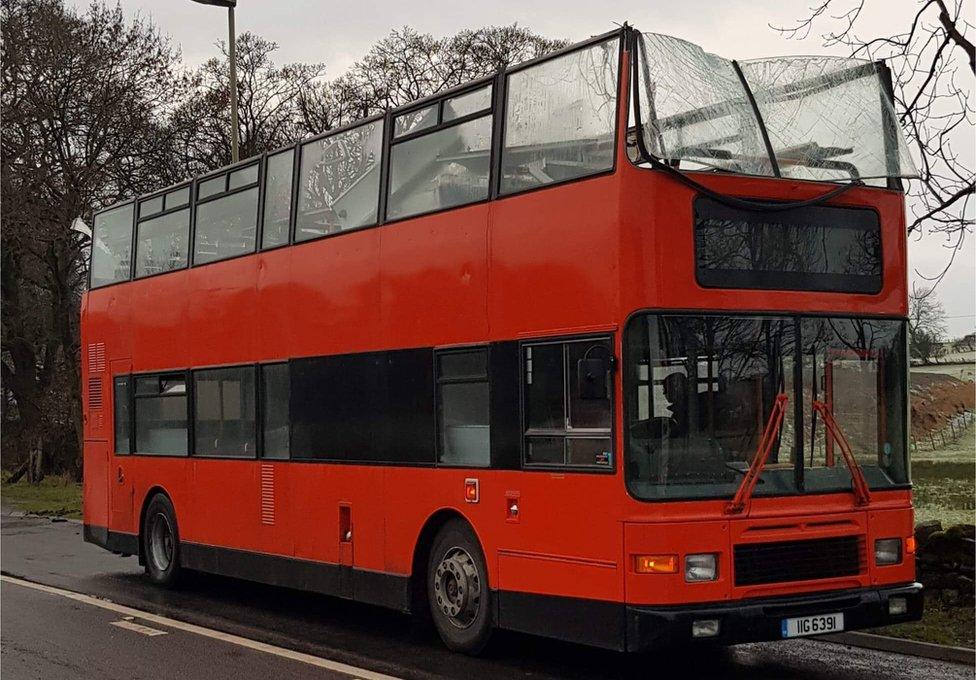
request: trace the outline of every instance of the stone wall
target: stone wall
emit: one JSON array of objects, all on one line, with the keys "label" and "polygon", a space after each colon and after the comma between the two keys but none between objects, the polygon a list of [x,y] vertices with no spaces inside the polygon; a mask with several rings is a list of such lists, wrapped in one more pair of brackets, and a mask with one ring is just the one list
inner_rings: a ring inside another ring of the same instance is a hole
[{"label": "stone wall", "polygon": [[976,553],[976,527],[972,524],[956,524],[944,530],[940,521],[932,521],[919,524],[915,527],[917,568],[917,578],[925,587],[928,595],[950,605],[974,605],[974,557]]}]

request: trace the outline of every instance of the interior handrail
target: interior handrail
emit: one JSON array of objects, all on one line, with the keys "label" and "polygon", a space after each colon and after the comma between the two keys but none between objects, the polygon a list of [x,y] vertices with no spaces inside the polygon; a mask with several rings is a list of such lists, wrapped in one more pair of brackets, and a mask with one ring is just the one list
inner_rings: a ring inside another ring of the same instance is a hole
[{"label": "interior handrail", "polygon": [[734,496],[725,509],[725,514],[739,514],[744,510],[748,501],[751,497],[782,425],[789,397],[784,393],[779,393],[775,400],[752,462]]},{"label": "interior handrail", "polygon": [[813,400],[812,405],[813,409],[820,415],[827,431],[828,436],[832,437],[839,447],[851,474],[853,491],[855,495],[856,506],[864,506],[869,504],[871,499],[869,487],[864,476],[861,468],[854,456],[850,445],[826,404],[818,400]]}]

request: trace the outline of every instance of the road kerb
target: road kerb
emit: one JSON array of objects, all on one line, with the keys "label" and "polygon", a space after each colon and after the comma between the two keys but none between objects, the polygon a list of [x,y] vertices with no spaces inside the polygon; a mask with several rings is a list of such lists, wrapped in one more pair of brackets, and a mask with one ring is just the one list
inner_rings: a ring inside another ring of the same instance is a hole
[{"label": "road kerb", "polygon": [[976,650],[967,648],[935,644],[861,632],[845,632],[821,636],[816,639],[837,644],[841,644],[932,659],[970,665],[976,665]]}]

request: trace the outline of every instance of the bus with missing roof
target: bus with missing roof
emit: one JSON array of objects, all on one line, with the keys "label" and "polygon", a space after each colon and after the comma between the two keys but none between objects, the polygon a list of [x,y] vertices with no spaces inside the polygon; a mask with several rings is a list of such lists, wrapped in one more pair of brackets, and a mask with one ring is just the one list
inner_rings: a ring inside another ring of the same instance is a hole
[{"label": "bus with missing roof", "polygon": [[497,627],[630,652],[666,645],[773,640],[917,620],[923,607],[916,581],[907,435],[906,238],[902,181],[915,171],[895,118],[884,64],[823,57],[729,61],[676,38],[623,28],[471,83],[96,213],[88,289],[82,299],[85,540],[139,558],[152,582],[171,585],[185,569],[203,571],[429,614],[449,648],[476,654]]}]

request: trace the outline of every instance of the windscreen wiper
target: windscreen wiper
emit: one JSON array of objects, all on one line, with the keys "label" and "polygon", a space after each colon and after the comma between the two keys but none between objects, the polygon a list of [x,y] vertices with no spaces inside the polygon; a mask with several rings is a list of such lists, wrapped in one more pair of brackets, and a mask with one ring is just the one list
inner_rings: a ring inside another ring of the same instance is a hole
[{"label": "windscreen wiper", "polygon": [[785,393],[778,393],[772,408],[753,460],[733,498],[725,509],[725,514],[740,514],[745,508],[746,504],[750,499],[778,435],[785,415],[788,397]]},{"label": "windscreen wiper", "polygon": [[834,439],[840,449],[851,474],[853,491],[855,495],[855,502],[857,506],[864,506],[870,504],[870,491],[862,470],[855,458],[849,443],[824,402],[813,400],[812,405],[813,409],[820,415],[828,435]]}]

